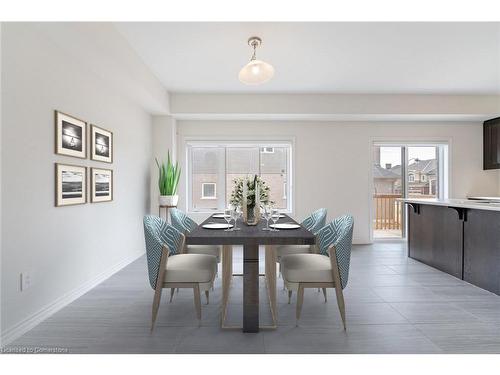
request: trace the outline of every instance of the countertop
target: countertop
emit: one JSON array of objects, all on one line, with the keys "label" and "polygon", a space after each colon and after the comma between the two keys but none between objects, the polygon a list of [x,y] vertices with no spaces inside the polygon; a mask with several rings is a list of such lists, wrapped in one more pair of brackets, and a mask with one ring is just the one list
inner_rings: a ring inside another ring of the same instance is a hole
[{"label": "countertop", "polygon": [[428,199],[409,198],[407,199],[400,199],[400,201],[407,203],[423,204],[440,206],[465,208],[483,210],[500,211],[500,203],[495,203],[483,202],[475,200],[459,199]]}]

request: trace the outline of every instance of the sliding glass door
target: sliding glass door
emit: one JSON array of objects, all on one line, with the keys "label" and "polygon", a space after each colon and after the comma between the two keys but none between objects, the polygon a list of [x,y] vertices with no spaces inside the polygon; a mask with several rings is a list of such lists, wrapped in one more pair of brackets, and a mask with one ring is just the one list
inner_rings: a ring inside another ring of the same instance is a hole
[{"label": "sliding glass door", "polygon": [[445,198],[447,189],[447,144],[385,144],[381,143],[373,145],[373,164],[372,168],[373,184],[373,191],[372,212],[373,222],[372,226],[374,238],[405,238],[405,217],[404,206],[398,199],[409,197],[416,198]]}]

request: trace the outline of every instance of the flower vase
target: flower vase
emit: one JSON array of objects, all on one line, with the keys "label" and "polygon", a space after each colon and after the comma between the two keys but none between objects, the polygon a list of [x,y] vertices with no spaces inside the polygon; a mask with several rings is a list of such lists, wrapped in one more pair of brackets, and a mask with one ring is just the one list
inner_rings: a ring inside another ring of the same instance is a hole
[{"label": "flower vase", "polygon": [[243,220],[245,224],[250,226],[254,226],[258,224],[260,220],[260,209],[258,206],[244,205],[243,208]]},{"label": "flower vase", "polygon": [[[259,199],[254,199],[254,203],[248,200],[248,187],[246,182],[244,182],[243,185],[242,203],[243,219],[246,225],[253,226],[257,225],[260,220],[260,208]],[[257,197],[259,192],[257,187],[255,193],[255,197]]]}]

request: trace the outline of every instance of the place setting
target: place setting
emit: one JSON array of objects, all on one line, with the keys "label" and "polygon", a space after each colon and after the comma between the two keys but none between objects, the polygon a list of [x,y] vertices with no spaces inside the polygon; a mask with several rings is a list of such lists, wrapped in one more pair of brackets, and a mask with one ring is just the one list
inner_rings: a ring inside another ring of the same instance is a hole
[{"label": "place setting", "polygon": [[[295,223],[290,222],[288,223],[278,223],[280,218],[285,218],[286,216],[280,213],[278,209],[275,208],[271,205],[264,205],[262,208],[262,215],[266,222],[266,227],[262,228],[262,230],[267,231],[274,232],[278,231],[282,229],[286,230],[299,229],[301,226]],[[273,221],[273,224],[269,225],[269,220]]]},{"label": "place setting", "polygon": [[[209,222],[202,225],[203,228],[207,229],[211,229],[220,230],[222,229],[226,231],[238,231],[242,229],[237,227],[237,221],[242,215],[242,211],[240,206],[231,206],[222,213],[217,213],[211,216],[211,218],[220,219],[224,219],[227,223],[215,222]],[[233,221],[234,225],[230,223]]]}]

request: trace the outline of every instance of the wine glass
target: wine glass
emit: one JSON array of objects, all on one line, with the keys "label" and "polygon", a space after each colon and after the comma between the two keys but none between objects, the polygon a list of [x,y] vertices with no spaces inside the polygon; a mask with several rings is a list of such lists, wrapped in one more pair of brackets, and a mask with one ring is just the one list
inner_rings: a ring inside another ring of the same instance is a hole
[{"label": "wine glass", "polygon": [[230,227],[230,223],[232,219],[232,210],[228,208],[224,210],[224,218],[226,221],[228,225],[227,229],[224,230],[226,231],[232,231],[232,228]]},{"label": "wine glass", "polygon": [[271,218],[271,206],[266,204],[266,205],[263,206],[263,217],[266,221],[267,223],[266,227],[261,230],[270,231],[272,230],[269,227],[269,221]]},{"label": "wine glass", "polygon": [[[273,222],[274,226],[275,226],[280,217],[280,213],[278,209],[273,208],[271,212],[271,218]],[[278,229],[274,228],[270,230],[273,231],[279,231]]]},{"label": "wine glass", "polygon": [[237,221],[239,217],[239,211],[238,213],[239,206],[233,206],[233,207],[231,211],[231,216],[234,222],[234,227],[231,229],[236,231],[240,230],[237,225]]}]

